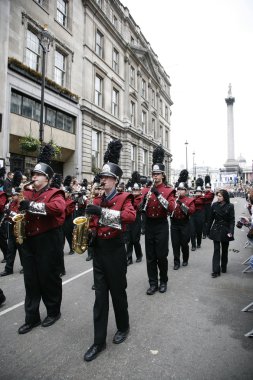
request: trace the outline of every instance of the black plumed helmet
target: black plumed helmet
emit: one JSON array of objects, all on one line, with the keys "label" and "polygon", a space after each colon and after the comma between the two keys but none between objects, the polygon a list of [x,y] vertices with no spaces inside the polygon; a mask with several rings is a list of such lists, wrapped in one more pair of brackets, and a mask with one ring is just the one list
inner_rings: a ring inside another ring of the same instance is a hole
[{"label": "black plumed helmet", "polygon": [[38,157],[38,163],[32,171],[31,173],[39,173],[45,175],[50,180],[53,176],[54,172],[50,165],[52,158],[55,154],[55,150],[51,144],[45,144],[41,149],[40,153]]},{"label": "black plumed helmet", "polygon": [[163,173],[165,170],[165,165],[163,164],[165,152],[161,145],[160,145],[156,147],[153,152],[153,159],[152,172],[154,172]]},{"label": "black plumed helmet", "polygon": [[62,176],[59,174],[55,173],[52,178],[52,180],[50,184],[51,189],[52,188],[55,188],[60,189],[62,185]]},{"label": "black plumed helmet", "polygon": [[12,187],[14,187],[15,188],[20,186],[22,179],[22,172],[18,170],[16,172],[15,170],[12,180]]},{"label": "black plumed helmet", "polygon": [[202,189],[204,182],[203,180],[200,176],[198,179],[197,177],[196,183],[196,187],[201,187]]},{"label": "black plumed helmet", "polygon": [[72,176],[68,175],[67,175],[64,180],[63,185],[66,187],[70,186],[72,180]]},{"label": "black plumed helmet", "polygon": [[102,169],[100,173],[98,174],[101,176],[110,176],[115,178],[119,181],[123,173],[122,169],[120,168],[118,164],[120,157],[120,153],[122,146],[122,144],[120,140],[113,140],[115,141],[111,141],[108,145],[107,150],[104,155],[104,164]]}]

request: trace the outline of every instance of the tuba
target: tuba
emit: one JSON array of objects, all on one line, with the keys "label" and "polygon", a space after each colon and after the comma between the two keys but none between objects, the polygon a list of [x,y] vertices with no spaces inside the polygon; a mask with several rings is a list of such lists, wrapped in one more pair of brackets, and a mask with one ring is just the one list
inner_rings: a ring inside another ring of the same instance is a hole
[{"label": "tuba", "polygon": [[[88,248],[89,242],[89,227],[90,217],[86,216],[79,216],[81,217],[76,217],[73,221],[74,226],[72,240],[72,248],[75,252],[79,254],[83,254]],[[95,182],[92,188],[89,196],[90,196],[89,200],[86,204],[91,204],[93,203],[93,199],[95,195],[95,190],[99,185],[99,184]]]},{"label": "tuba", "polygon": [[[25,212],[21,212],[15,215],[11,218],[14,224],[13,228],[13,232],[16,239],[16,243],[21,244],[23,244],[23,242],[25,238]],[[30,181],[24,185],[23,190],[19,195],[19,204],[23,199],[24,201],[24,197],[23,194],[27,187],[34,183],[36,181]]]}]

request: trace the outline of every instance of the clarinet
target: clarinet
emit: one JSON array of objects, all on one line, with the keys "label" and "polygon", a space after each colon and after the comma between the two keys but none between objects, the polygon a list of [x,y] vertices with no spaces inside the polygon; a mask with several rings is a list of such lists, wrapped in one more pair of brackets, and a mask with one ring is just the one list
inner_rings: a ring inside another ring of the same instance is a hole
[{"label": "clarinet", "polygon": [[154,179],[151,186],[150,187],[150,188],[146,196],[146,200],[144,205],[142,209],[142,213],[143,211],[145,214],[147,206],[150,198],[152,194],[152,189],[155,183],[155,179]]}]

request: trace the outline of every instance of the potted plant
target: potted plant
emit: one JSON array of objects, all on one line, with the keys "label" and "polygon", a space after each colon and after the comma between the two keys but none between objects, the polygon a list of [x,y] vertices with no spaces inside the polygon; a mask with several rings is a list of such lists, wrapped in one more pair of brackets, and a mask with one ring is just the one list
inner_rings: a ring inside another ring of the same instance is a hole
[{"label": "potted plant", "polygon": [[20,143],[21,150],[29,152],[33,152],[37,151],[40,146],[40,140],[33,137],[30,135],[27,136],[23,137],[19,140],[19,145]]},{"label": "potted plant", "polygon": [[60,156],[61,156],[61,147],[58,145],[52,140],[50,140],[49,144],[53,147],[54,151],[54,153],[53,158],[55,159]]}]

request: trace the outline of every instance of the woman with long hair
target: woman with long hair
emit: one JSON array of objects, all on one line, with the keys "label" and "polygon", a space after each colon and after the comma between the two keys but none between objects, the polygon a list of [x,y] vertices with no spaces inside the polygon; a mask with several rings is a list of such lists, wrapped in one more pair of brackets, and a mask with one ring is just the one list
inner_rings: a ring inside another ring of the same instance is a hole
[{"label": "woman with long hair", "polygon": [[214,278],[220,276],[220,272],[225,273],[227,272],[228,252],[229,242],[234,240],[234,234],[235,218],[234,205],[230,203],[229,195],[227,191],[222,189],[216,193],[217,197],[217,202],[212,203],[210,217],[208,222],[207,233],[209,237],[213,242],[214,250],[212,264],[213,271],[211,275]]}]

